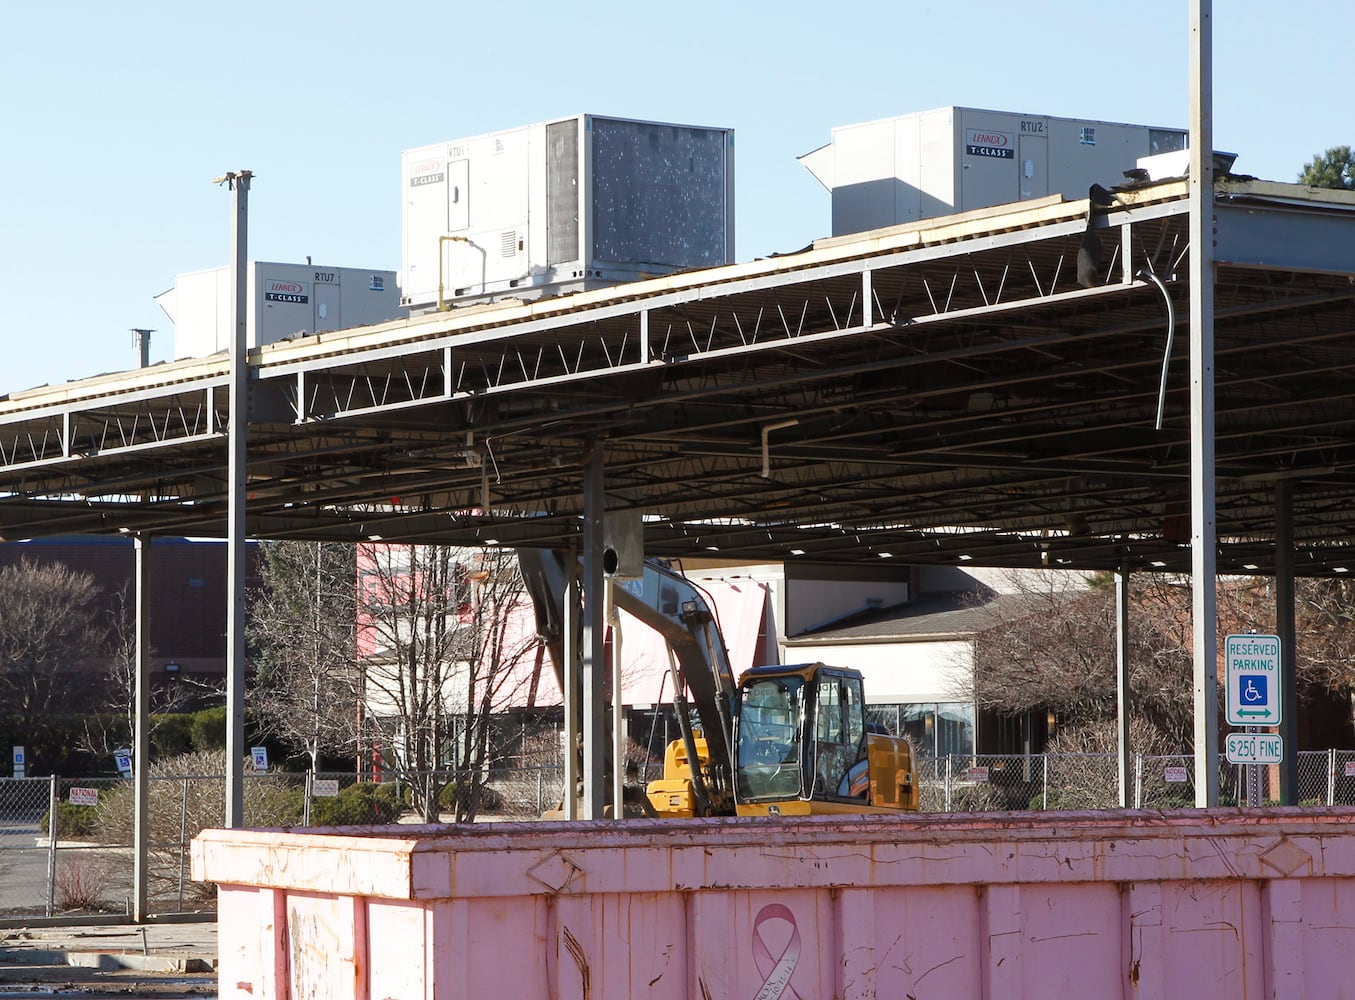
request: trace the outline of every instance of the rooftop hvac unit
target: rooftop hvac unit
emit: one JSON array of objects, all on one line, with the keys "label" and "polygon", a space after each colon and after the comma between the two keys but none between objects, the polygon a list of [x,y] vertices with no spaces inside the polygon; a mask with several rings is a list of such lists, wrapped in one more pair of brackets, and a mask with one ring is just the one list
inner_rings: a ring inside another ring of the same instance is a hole
[{"label": "rooftop hvac unit", "polygon": [[733,132],[729,129],[655,123],[583,114],[403,152],[403,304],[415,312],[501,297],[537,298],[733,261]]},{"label": "rooftop hvac unit", "polygon": [[836,236],[1062,193],[1067,198],[1086,198],[1090,184],[1117,185],[1141,157],[1186,149],[1189,134],[1185,130],[958,107],[949,107],[832,129],[832,142],[800,157],[802,163],[832,192],[832,233]]}]

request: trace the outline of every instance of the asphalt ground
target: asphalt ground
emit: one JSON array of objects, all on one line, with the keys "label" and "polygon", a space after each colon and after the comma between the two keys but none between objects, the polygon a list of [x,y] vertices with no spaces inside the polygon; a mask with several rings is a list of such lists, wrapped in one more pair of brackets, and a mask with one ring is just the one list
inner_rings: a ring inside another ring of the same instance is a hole
[{"label": "asphalt ground", "polygon": [[216,995],[217,927],[215,919],[206,921],[64,926],[28,926],[0,928],[0,999],[63,996],[88,998],[103,997],[208,997]]}]

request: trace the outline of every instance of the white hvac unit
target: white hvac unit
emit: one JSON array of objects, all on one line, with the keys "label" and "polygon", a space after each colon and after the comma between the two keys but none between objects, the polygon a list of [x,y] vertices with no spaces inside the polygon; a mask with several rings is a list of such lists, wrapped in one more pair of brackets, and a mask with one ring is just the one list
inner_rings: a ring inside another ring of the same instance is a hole
[{"label": "white hvac unit", "polygon": [[403,201],[403,304],[415,312],[501,297],[536,298],[733,261],[733,132],[729,129],[657,123],[581,114],[570,117],[409,150],[402,153]]},{"label": "white hvac unit", "polygon": [[[393,271],[269,262],[250,262],[246,268],[247,296],[246,336],[248,348],[320,332],[362,326],[402,318],[397,274]],[[175,286],[155,298],[174,325],[175,358],[204,357],[231,347],[233,336],[231,325],[232,290],[229,266],[176,275]]]},{"label": "white hvac unit", "polygon": [[1186,130],[958,107],[949,107],[832,129],[832,142],[800,157],[801,162],[832,192],[832,234],[841,235],[1061,193],[1067,198],[1085,198],[1092,182],[1108,187],[1124,182],[1124,173],[1142,157],[1186,149],[1188,137]]}]

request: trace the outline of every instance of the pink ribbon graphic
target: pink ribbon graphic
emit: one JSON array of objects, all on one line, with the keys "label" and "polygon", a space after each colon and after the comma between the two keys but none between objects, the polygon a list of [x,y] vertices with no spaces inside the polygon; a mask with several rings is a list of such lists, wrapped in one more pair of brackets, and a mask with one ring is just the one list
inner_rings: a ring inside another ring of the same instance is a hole
[{"label": "pink ribbon graphic", "polygon": [[[752,953],[758,970],[765,978],[753,1000],[777,1000],[784,996],[797,1000],[802,1000],[789,983],[800,954],[801,942],[798,926],[790,909],[782,904],[773,903],[765,906],[760,910],[754,920],[752,936]],[[770,920],[783,920],[791,925],[791,937],[779,958],[774,958],[759,932],[761,925]]]}]

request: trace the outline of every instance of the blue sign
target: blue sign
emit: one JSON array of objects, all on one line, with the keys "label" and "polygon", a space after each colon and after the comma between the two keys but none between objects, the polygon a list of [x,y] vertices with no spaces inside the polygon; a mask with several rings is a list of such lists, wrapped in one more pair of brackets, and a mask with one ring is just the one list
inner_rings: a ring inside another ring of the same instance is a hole
[{"label": "blue sign", "polygon": [[1268,692],[1268,676],[1263,674],[1239,674],[1237,678],[1239,689],[1238,699],[1242,707],[1265,705],[1269,703]]}]

